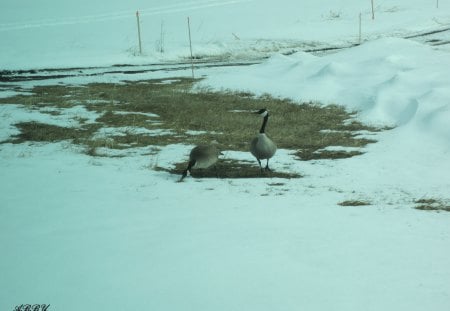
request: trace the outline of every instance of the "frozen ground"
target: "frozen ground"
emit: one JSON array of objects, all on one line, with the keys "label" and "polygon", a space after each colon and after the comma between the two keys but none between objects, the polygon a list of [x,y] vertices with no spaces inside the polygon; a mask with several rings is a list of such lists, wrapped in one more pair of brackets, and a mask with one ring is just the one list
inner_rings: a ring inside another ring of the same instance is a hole
[{"label": "frozen ground", "polygon": [[[0,35],[0,69],[17,69],[110,65],[124,62],[141,64],[160,60],[176,60],[187,55],[188,46],[172,27],[184,28],[186,15],[192,16],[195,46],[207,55],[219,45],[220,55],[244,46],[242,53],[251,57],[253,42],[285,44],[286,40],[317,41],[332,44],[353,42],[357,37],[357,14],[363,12],[366,39],[371,39],[363,45],[321,57],[302,52],[289,55],[276,54],[261,64],[245,67],[202,68],[197,74],[205,76],[199,87],[236,89],[326,104],[335,103],[356,111],[363,122],[396,127],[375,135],[378,142],[365,148],[362,156],[341,160],[296,161],[288,150],[279,150],[271,163],[274,170],[292,170],[305,176],[298,179],[189,179],[177,184],[177,176],[151,170],[155,165],[168,166],[187,158],[190,146],[173,145],[162,148],[158,154],[146,155],[152,147],[137,150],[122,158],[93,158],[68,142],[53,144],[25,143],[18,145],[0,143],[0,271],[0,310],[12,310],[19,304],[51,303],[50,310],[146,309],[169,310],[447,310],[450,303],[449,268],[450,213],[415,210],[416,200],[428,197],[450,203],[450,93],[449,54],[447,45],[431,46],[403,39],[387,38],[449,26],[448,4],[441,2],[438,11],[432,1],[417,1],[413,7],[409,1],[376,2],[376,21],[370,21],[370,6],[361,7],[359,1],[325,2],[307,1],[301,8],[296,1],[238,1],[212,1],[166,2],[149,5],[138,0],[133,7],[120,1],[109,1],[107,11],[103,1],[66,4],[54,1],[1,3]],[[95,120],[96,115],[78,106],[55,116],[13,104],[0,106],[0,142],[18,132],[13,123],[30,120],[75,127],[74,116]],[[22,88],[44,83],[82,84],[95,81],[170,77],[174,72],[152,72],[136,75],[121,74],[1,84],[0,97],[9,97]],[[140,5],[143,30],[158,29],[164,20],[166,54],[151,52],[159,35],[145,42],[145,56],[136,56],[134,7]],[[226,151],[224,157],[252,160],[250,153]],[[367,201],[368,206],[339,206],[345,200]],[[189,76],[188,69],[176,73]],[[268,132],[277,131],[268,123]]]},{"label": "frozen ground", "polygon": [[[328,0],[317,3],[311,0],[305,1],[300,5],[295,0],[279,0],[276,4],[269,0],[200,0],[182,1],[178,0],[152,1],[136,0],[131,2],[111,1],[106,5],[104,0],[82,0],[74,2],[20,0],[15,2],[7,1],[0,2],[0,37],[2,41],[0,48],[0,69],[37,69],[42,68],[104,66],[116,64],[145,64],[164,61],[179,61],[190,56],[187,23],[187,17],[190,17],[194,56],[199,58],[220,59],[239,59],[260,58],[275,52],[287,52],[319,49],[324,47],[348,46],[359,42],[359,16],[361,12],[363,41],[386,36],[404,37],[435,30],[448,29],[450,24],[448,1],[441,1],[438,10],[434,0],[419,0],[412,3],[408,0],[384,1],[374,1],[375,20],[372,20],[370,1],[363,2],[355,0],[332,1]],[[141,38],[143,55],[139,56],[136,16],[135,11],[140,10]],[[450,38],[449,32],[439,34],[433,44],[448,42]],[[448,51],[449,44],[437,46]]]}]

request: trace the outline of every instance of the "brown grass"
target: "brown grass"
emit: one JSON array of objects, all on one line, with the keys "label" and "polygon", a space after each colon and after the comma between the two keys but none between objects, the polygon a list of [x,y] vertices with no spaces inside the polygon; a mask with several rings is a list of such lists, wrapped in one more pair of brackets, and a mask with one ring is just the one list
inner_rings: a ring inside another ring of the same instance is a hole
[{"label": "brown grass", "polygon": [[436,212],[443,211],[450,212],[450,205],[449,203],[442,200],[431,198],[423,198],[415,201],[416,205],[415,208],[419,210],[430,211],[438,211]]},{"label": "brown grass", "polygon": [[371,203],[367,201],[359,200],[348,200],[338,203],[338,205],[343,206],[364,206],[371,205]]},{"label": "brown grass", "polygon": [[[287,179],[294,178],[298,178],[302,177],[300,174],[288,172],[276,171],[261,171],[256,161],[255,162],[243,161],[239,161],[231,159],[222,159],[214,166],[207,169],[192,169],[192,177],[197,178],[228,178],[226,179],[234,178],[283,178]],[[181,175],[187,166],[187,162],[175,163],[175,167],[171,168],[167,168],[156,166],[155,169],[161,171],[165,171],[174,174]]]},{"label": "brown grass", "polygon": [[[263,119],[250,112],[262,108],[267,108],[271,114],[266,130],[267,134],[275,141],[279,148],[295,150],[299,160],[326,159],[341,159],[361,154],[361,151],[322,151],[329,146],[362,147],[375,141],[357,136],[360,131],[374,132],[380,130],[362,124],[353,119],[353,115],[337,105],[323,106],[316,103],[295,103],[287,99],[278,99],[268,96],[256,97],[249,93],[217,92],[206,90],[191,92],[193,85],[197,80],[178,78],[167,84],[163,79],[120,83],[94,83],[82,86],[55,85],[51,86],[38,86],[32,89],[32,96],[17,95],[13,97],[0,99],[0,104],[14,103],[24,105],[30,109],[54,108],[61,114],[65,109],[79,104],[100,115],[94,124],[85,122],[82,118],[78,118],[79,127],[68,128],[34,122],[26,122],[15,124],[21,133],[6,142],[20,143],[27,141],[51,141],[68,140],[86,147],[86,152],[91,155],[96,155],[95,148],[102,147],[114,149],[154,146],[181,143],[193,145],[217,141],[221,150],[248,151],[249,142],[259,129]],[[95,132],[102,127],[123,128],[141,128],[151,130],[171,130],[169,135],[155,135],[139,134],[132,130],[102,138],[94,136]],[[201,134],[189,135],[187,131],[201,131]],[[243,170],[242,175],[254,175]],[[238,163],[228,164],[234,168]]]},{"label": "brown grass", "polygon": [[92,124],[77,128],[70,128],[36,122],[24,122],[16,124],[16,126],[21,132],[12,139],[7,142],[20,143],[28,141],[47,142],[55,142],[65,140],[71,140],[76,143],[81,140],[89,138],[100,126],[99,124]]}]

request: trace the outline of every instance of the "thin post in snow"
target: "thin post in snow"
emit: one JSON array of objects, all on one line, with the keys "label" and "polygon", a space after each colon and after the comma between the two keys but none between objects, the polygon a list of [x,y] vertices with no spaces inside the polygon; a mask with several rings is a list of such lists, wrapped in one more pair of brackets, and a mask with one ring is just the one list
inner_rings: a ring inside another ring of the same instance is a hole
[{"label": "thin post in snow", "polygon": [[194,80],[194,67],[193,60],[192,43],[191,36],[190,23],[190,19],[189,17],[187,18],[188,24],[188,29],[189,37],[190,49],[191,63],[192,77]]},{"label": "thin post in snow", "polygon": [[371,0],[372,15],[372,20],[376,19],[375,18],[374,11],[374,0]]},{"label": "thin post in snow", "polygon": [[362,15],[360,11],[359,16],[359,35],[358,44],[361,44],[362,36]]},{"label": "thin post in snow", "polygon": [[161,25],[160,38],[160,53],[164,53],[164,21],[161,21]]},{"label": "thin post in snow", "polygon": [[136,11],[137,25],[138,34],[139,50],[139,54],[142,55],[142,50],[141,37],[140,22],[139,11]]},{"label": "thin post in snow", "polygon": [[436,8],[439,8],[439,0],[436,0]]}]

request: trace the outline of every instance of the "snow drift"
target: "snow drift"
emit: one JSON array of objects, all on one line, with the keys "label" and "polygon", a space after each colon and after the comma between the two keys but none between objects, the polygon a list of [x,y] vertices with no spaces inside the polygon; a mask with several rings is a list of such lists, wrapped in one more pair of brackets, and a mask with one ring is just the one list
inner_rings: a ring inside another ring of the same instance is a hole
[{"label": "snow drift", "polygon": [[276,55],[263,64],[221,73],[207,77],[201,85],[211,86],[217,89],[232,89],[249,91],[259,95],[267,93],[300,101],[309,101],[342,105],[352,111],[356,111],[362,119],[373,124],[385,126],[410,126],[433,137],[442,138],[450,148],[450,108],[450,60],[445,52],[436,51],[430,47],[404,39],[386,38],[363,44],[355,48],[322,57],[317,57],[301,52],[290,56]]}]

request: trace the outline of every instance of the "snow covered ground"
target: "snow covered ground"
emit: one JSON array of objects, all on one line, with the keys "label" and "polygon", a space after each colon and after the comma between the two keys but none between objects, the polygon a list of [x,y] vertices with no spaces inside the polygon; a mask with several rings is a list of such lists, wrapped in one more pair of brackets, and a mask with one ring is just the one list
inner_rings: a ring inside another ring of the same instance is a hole
[{"label": "snow covered ground", "polygon": [[[291,180],[268,179],[189,179],[176,184],[177,176],[152,170],[153,165],[168,166],[187,158],[190,146],[170,145],[153,155],[144,155],[152,146],[123,158],[96,158],[83,154],[79,148],[67,142],[52,144],[0,144],[0,310],[12,310],[19,304],[47,303],[51,310],[145,309],[155,310],[447,310],[450,303],[450,213],[415,210],[415,199],[434,198],[450,204],[450,62],[448,45],[431,46],[399,38],[408,34],[450,27],[449,2],[440,1],[438,10],[434,1],[376,1],[376,19],[371,21],[370,2],[363,5],[358,1],[295,1],[172,1],[134,2],[89,0],[70,3],[22,1],[0,3],[0,69],[101,66],[122,63],[137,64],[178,60],[188,55],[186,16],[191,17],[196,55],[254,58],[290,49],[302,49],[314,42],[319,46],[351,43],[358,39],[358,13],[362,12],[365,44],[336,53],[318,57],[301,51],[288,56],[276,54],[257,66],[202,69],[197,73],[206,77],[198,86],[216,89],[237,89],[306,101],[313,100],[324,104],[335,103],[357,111],[360,119],[370,124],[396,126],[375,136],[378,142],[365,148],[363,155],[343,160],[296,161],[288,150],[279,150],[271,163],[274,170],[292,169],[305,177]],[[18,132],[12,124],[30,119],[71,126],[75,115],[94,120],[97,115],[77,106],[57,116],[31,111],[17,103],[0,106],[0,141]],[[0,84],[0,97],[12,96],[17,85],[25,88],[44,83],[86,83],[105,78],[85,78]],[[135,9],[140,9],[145,56],[136,56]],[[155,46],[160,37],[162,21],[166,53],[157,52]],[[224,156],[252,160],[250,153],[226,151]],[[156,78],[174,73],[155,72],[125,79]],[[369,206],[339,206],[345,200],[369,201]],[[108,75],[108,82],[120,81],[124,75]],[[178,74],[190,76],[189,69]]]},{"label": "snow covered ground", "polygon": [[[312,1],[279,0],[275,3],[271,0],[182,0],[148,1],[143,0],[125,1],[83,0],[67,2],[51,0],[42,0],[37,3],[33,0],[1,1],[0,6],[1,17],[0,24],[0,69],[29,69],[63,67],[98,66],[117,64],[139,64],[160,61],[175,61],[190,56],[187,21],[189,15],[191,26],[193,52],[196,57],[235,58],[258,58],[277,51],[286,52],[297,50],[354,44],[359,41],[359,13],[362,20],[362,41],[390,35],[402,37],[426,31],[449,28],[450,21],[448,1],[441,1],[437,10],[435,0],[418,0],[374,1],[375,20],[372,20],[370,1],[344,0],[338,1],[326,0],[319,3]],[[139,53],[136,16],[136,10],[140,11],[142,56],[136,57]],[[449,49],[448,45],[442,45],[442,49]],[[446,41],[450,38],[447,32]]]}]

